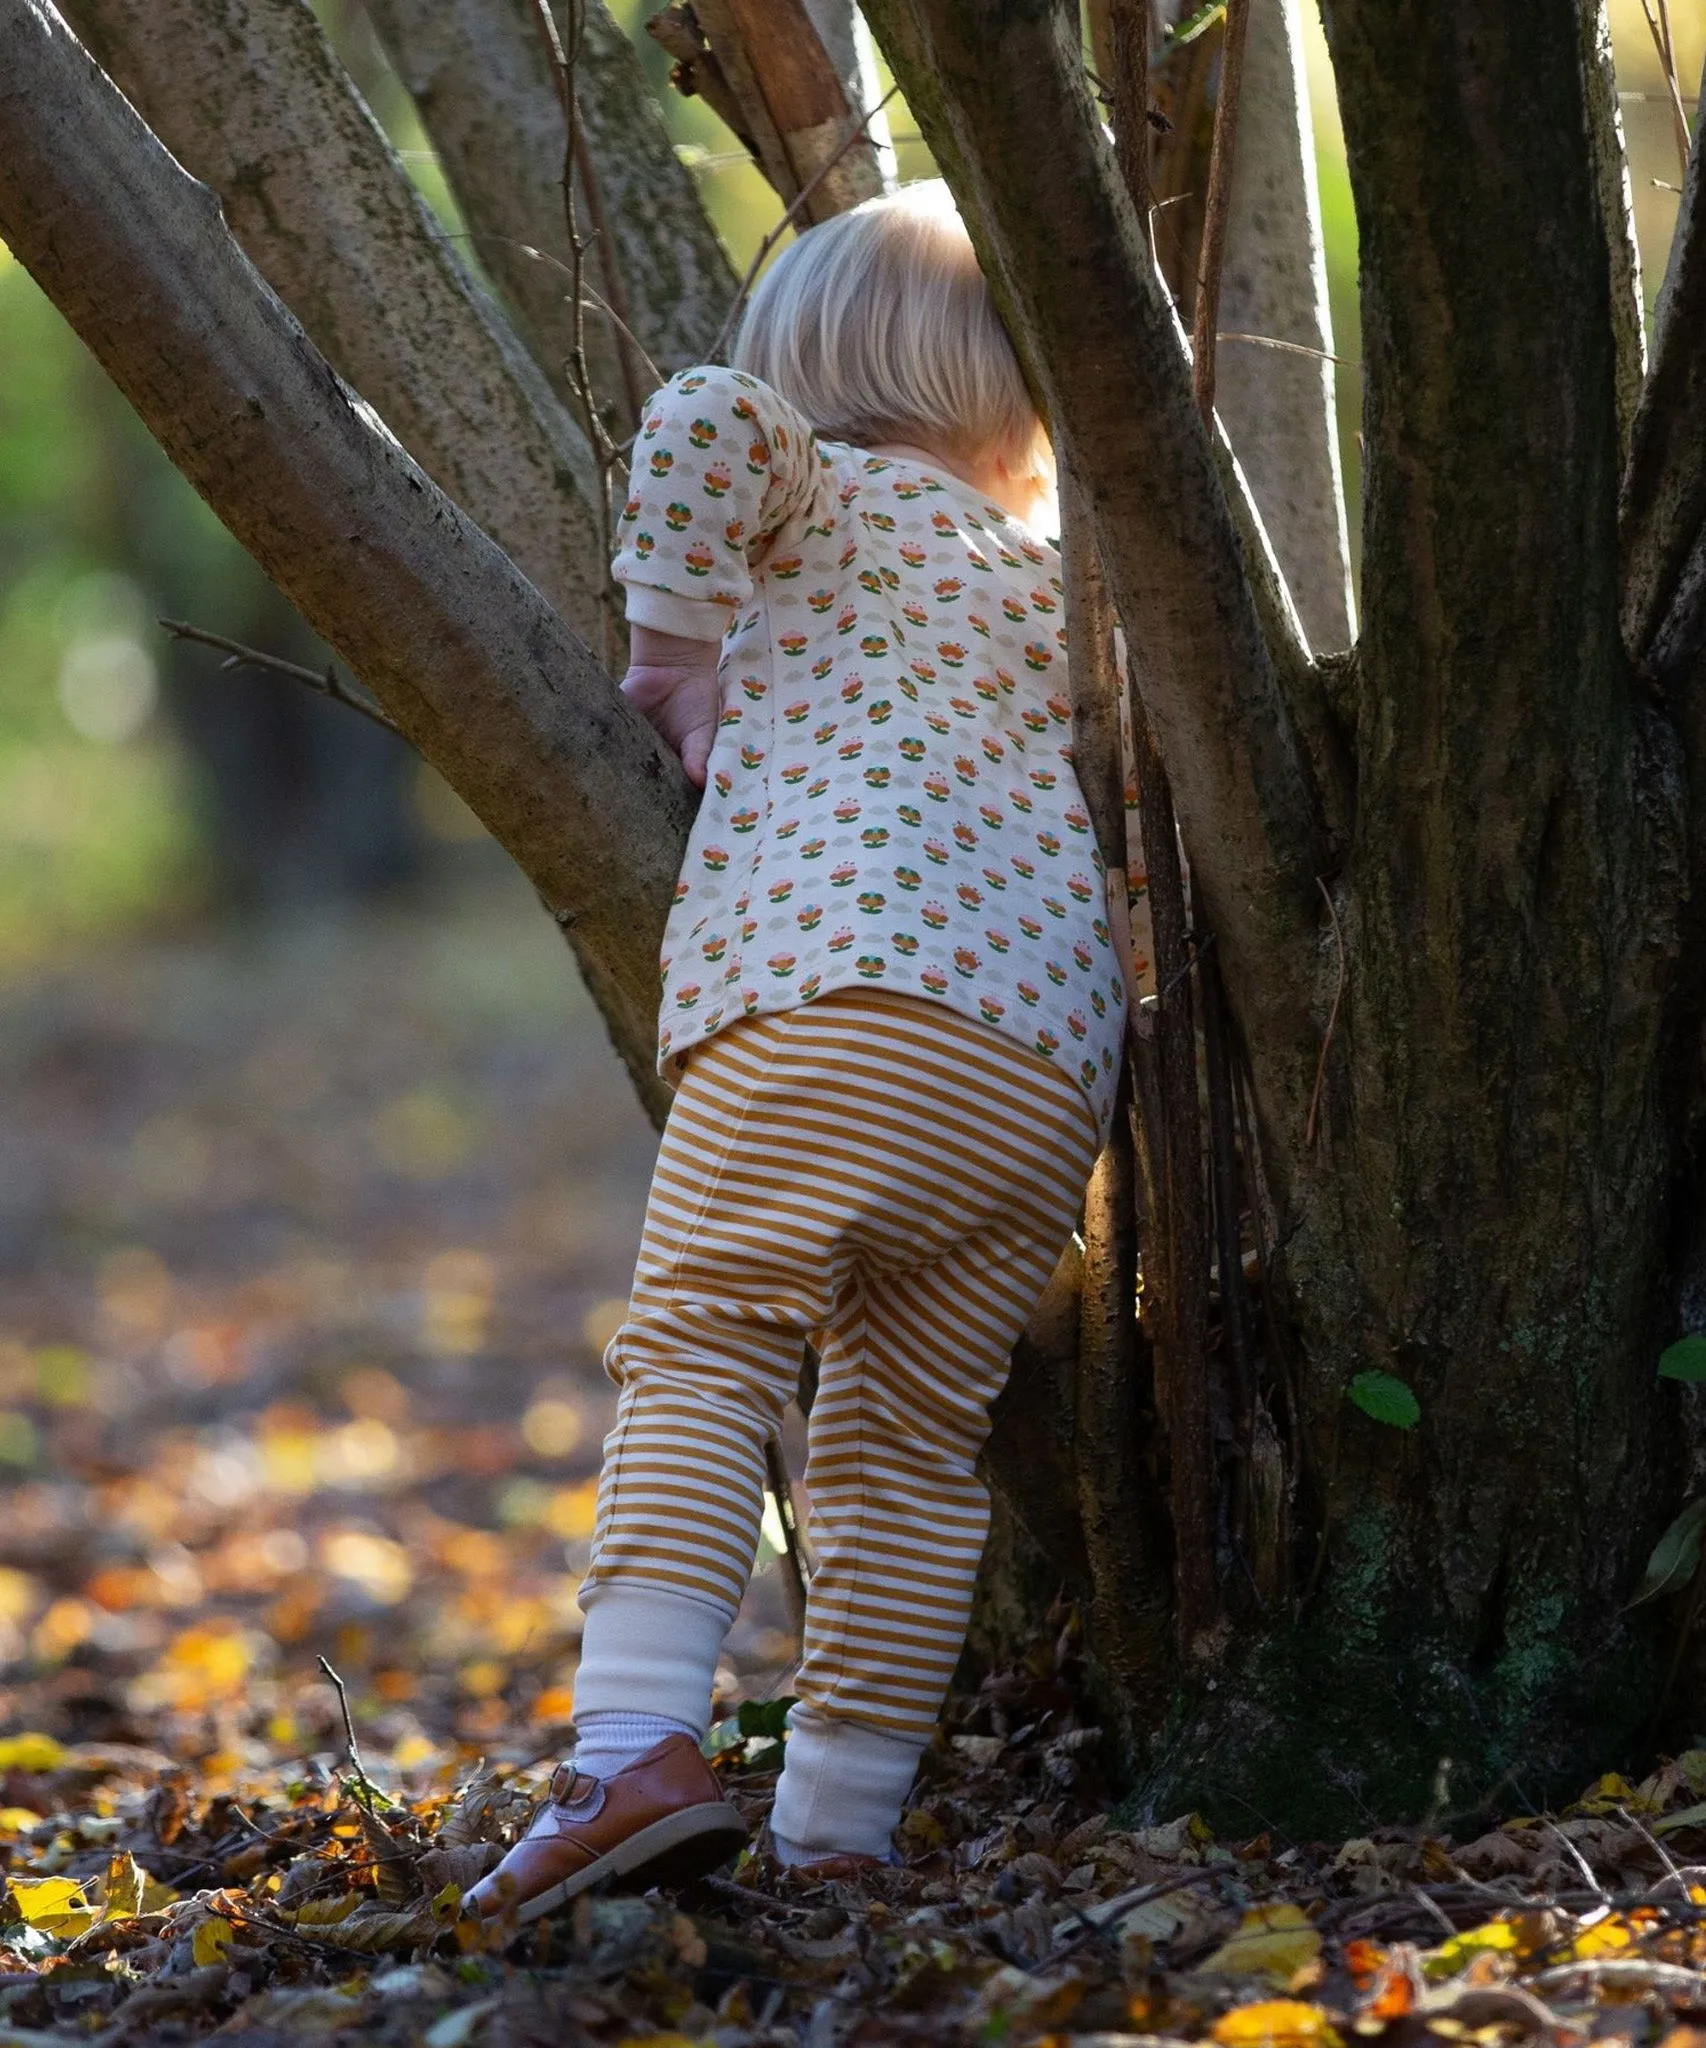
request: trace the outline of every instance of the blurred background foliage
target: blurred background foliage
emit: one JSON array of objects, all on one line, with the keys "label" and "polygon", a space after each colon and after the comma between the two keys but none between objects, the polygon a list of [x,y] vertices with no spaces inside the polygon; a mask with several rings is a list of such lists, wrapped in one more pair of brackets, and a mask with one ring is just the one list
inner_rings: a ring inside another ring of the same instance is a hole
[{"label": "blurred background foliage", "polygon": [[[215,655],[168,641],[155,622],[165,613],[308,662],[325,654],[173,470],[19,266],[0,249],[0,771],[0,971],[42,961],[69,944],[142,921],[223,910],[279,910],[408,885],[447,843],[479,837],[479,828],[447,790],[382,734],[266,676],[221,676]],[[1675,214],[1678,171],[1671,122],[1639,0],[1612,0],[1649,304],[1656,289]],[[668,59],[640,30],[648,0],[619,0],[618,11],[641,47],[678,147],[701,179],[710,211],[743,266],[778,212],[773,197],[713,114],[668,89]],[[1354,222],[1323,40],[1309,24],[1324,219],[1338,350],[1345,461],[1356,530],[1358,358]],[[355,0],[322,0],[324,22],[407,164],[454,233],[461,231],[428,143]],[[1672,0],[1684,82],[1697,80],[1706,39],[1706,0]],[[892,120],[903,177],[927,174],[930,165],[903,105]]]}]

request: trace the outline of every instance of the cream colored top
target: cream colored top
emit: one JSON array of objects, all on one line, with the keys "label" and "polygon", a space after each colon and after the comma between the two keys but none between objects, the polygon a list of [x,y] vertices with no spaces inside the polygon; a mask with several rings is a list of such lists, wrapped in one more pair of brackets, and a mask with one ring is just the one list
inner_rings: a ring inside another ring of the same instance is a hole
[{"label": "cream colored top", "polygon": [[1103,870],[1072,763],[1058,551],[948,472],[818,438],[800,414],[756,378],[710,366],[678,374],[651,403],[638,440],[614,567],[631,623],[721,642],[721,719],[669,924],[662,959],[661,1071],[732,1019],[788,1009],[840,988],[876,984],[947,1006],[1017,1041],[1073,1076],[1107,1133],[1118,1074],[1126,997],[1107,922]]}]

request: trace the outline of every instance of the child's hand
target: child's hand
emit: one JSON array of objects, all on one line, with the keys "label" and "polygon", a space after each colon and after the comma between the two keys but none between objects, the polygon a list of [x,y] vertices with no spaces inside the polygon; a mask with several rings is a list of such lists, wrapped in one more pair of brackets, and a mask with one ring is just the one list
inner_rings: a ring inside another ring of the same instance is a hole
[{"label": "child's hand", "polygon": [[721,713],[718,674],[720,642],[691,639],[635,625],[631,631],[631,662],[620,689],[680,757],[689,780],[699,789],[705,787],[707,762]]}]

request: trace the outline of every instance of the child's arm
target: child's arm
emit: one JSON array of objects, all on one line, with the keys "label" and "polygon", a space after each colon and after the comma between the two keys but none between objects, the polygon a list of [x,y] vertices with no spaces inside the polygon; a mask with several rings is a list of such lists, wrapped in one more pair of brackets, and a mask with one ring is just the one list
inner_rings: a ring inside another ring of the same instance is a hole
[{"label": "child's arm", "polygon": [[677,375],[651,402],[635,450],[612,575],[626,588],[633,661],[622,689],[682,756],[689,778],[702,788],[718,718],[717,669],[721,635],[754,593],[754,565],[787,520],[810,504],[823,474],[811,428],[796,410],[754,378],[708,366]]}]

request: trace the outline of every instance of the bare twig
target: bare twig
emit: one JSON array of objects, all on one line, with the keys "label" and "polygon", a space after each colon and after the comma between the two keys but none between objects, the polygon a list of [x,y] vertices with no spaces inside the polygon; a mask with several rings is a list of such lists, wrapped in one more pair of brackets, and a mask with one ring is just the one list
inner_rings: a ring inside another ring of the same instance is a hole
[{"label": "bare twig", "polygon": [[[601,557],[607,568],[600,596],[604,664],[613,668],[618,644],[614,586],[608,570],[613,548],[612,478],[616,462],[615,444],[598,402],[585,346],[586,281],[585,276],[587,242],[581,234],[576,194],[577,174],[597,227],[603,221],[579,120],[575,75],[584,27],[583,0],[568,0],[570,39],[565,47],[548,0],[529,0],[530,8],[564,114],[565,140],[562,187],[569,258],[571,341],[567,370],[600,471],[598,506]],[[618,347],[631,420],[637,422],[642,402],[626,343],[619,336]],[[603,251],[607,280],[620,292],[607,242]]]},{"label": "bare twig", "polygon": [[1215,345],[1236,144],[1236,128],[1250,0],[1227,0],[1219,92],[1216,103],[1205,218],[1199,257],[1192,339],[1194,391],[1205,422],[1212,424],[1215,389]]},{"label": "bare twig", "polygon": [[822,181],[843,159],[876,117],[896,95],[899,86],[892,86],[876,104],[852,123],[836,148],[803,185],[775,225],[762,240],[743,277],[732,305],[710,353],[714,359],[723,356],[737,326],[753,283],[769,254],[784,233],[791,227]]},{"label": "bare twig", "polygon": [[[655,389],[666,381],[664,375],[627,322],[593,286],[583,280],[583,309],[600,313],[634,352],[649,381],[649,387]],[[572,280],[571,267],[552,253],[517,238],[464,231],[458,238],[478,244],[500,244],[514,249],[529,259],[555,268]],[[631,438],[615,445],[615,452],[620,455],[631,442]]]},{"label": "bare twig", "polygon": [[361,1758],[345,1684],[340,1675],[323,1655],[317,1659],[319,1667],[334,1687],[338,1697],[346,1740],[348,1762],[364,1797],[360,1801],[370,1812],[378,1793],[367,1776]]},{"label": "bare twig", "polygon": [[1323,879],[1318,876],[1317,884],[1327,907],[1334,934],[1337,957],[1337,979],[1334,996],[1323,1038],[1305,1127],[1304,1142],[1306,1151],[1314,1146],[1316,1119],[1324,1083],[1328,1059],[1345,988],[1347,967],[1343,931],[1331,893]]},{"label": "bare twig", "polygon": [[803,1642],[808,1579],[792,1486],[782,1445],[778,1438],[772,1436],[765,1445],[766,1483],[775,1502],[784,1537],[785,1586],[792,1624],[797,1638]]},{"label": "bare twig", "polygon": [[225,652],[229,658],[220,665],[223,672],[249,667],[285,676],[356,712],[394,733],[401,731],[377,703],[344,684],[331,664],[322,672],[255,649],[184,622],[161,617],[156,622],[172,637]]},{"label": "bare twig", "polygon": [[1641,8],[1656,50],[1665,81],[1680,164],[1686,176],[1690,144],[1689,130],[1680,87],[1669,16],[1668,0],[1641,0]]},{"label": "bare twig", "polygon": [[1360,369],[1360,362],[1303,344],[1272,337],[1237,331],[1219,330],[1216,337],[1219,342],[1229,341],[1263,347],[1282,352],[1291,353],[1353,369]]},{"label": "bare twig", "polygon": [[1237,1146],[1230,1013],[1216,958],[1205,960],[1200,978],[1214,1242],[1219,1275],[1220,1310],[1232,1380],[1234,1436],[1238,1452],[1248,1458],[1256,1405],[1256,1373],[1242,1260],[1242,1180]]}]

